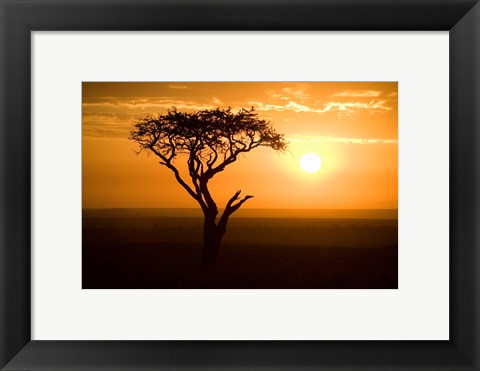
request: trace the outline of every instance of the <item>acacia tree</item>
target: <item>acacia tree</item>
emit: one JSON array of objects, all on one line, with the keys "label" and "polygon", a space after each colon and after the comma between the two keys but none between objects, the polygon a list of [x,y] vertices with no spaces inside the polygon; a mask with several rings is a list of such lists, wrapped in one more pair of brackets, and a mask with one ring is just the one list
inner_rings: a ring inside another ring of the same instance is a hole
[{"label": "acacia tree", "polygon": [[[156,117],[148,116],[137,120],[128,138],[139,144],[139,152],[145,151],[154,154],[160,158],[160,164],[172,171],[177,181],[200,206],[204,214],[203,263],[204,268],[215,266],[222,239],[225,233],[229,217],[253,196],[240,197],[241,191],[237,191],[228,201],[220,217],[218,219],[219,210],[209,190],[209,183],[214,176],[236,161],[241,155],[261,146],[269,147],[277,151],[283,151],[287,148],[284,136],[276,132],[269,122],[259,118],[253,107],[249,110],[245,109],[235,112],[230,109],[220,109],[204,110],[192,113],[180,112],[174,107],[165,114],[161,114]],[[182,160],[186,161],[190,180],[183,179],[177,164]]]}]

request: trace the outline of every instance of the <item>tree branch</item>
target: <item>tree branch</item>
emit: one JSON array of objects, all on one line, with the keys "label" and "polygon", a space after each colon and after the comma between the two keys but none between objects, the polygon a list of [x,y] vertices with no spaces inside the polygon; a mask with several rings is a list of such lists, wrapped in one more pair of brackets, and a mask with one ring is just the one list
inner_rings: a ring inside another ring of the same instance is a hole
[{"label": "tree branch", "polygon": [[173,172],[175,177],[177,181],[191,196],[193,198],[199,203],[202,209],[206,209],[206,206],[200,195],[197,195],[186,182],[182,179],[180,174],[178,170],[175,166],[171,164],[171,158],[172,157],[168,158],[155,149],[153,145],[148,146],[152,152],[156,155],[162,160],[160,163],[168,168]]},{"label": "tree branch", "polygon": [[[219,222],[219,226],[226,227],[228,220],[229,217],[236,211],[249,199],[253,198],[255,196],[249,195],[245,196],[244,198],[240,199],[241,190],[238,190],[229,200],[227,203],[226,207],[221,217]],[[238,202],[234,204],[235,201],[239,201]]]}]

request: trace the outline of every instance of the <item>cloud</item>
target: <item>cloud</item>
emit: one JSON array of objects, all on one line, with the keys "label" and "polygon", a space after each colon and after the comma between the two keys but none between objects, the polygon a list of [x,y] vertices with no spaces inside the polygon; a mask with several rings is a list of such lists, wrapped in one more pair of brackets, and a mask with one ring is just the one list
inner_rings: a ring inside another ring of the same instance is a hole
[{"label": "cloud", "polygon": [[131,124],[133,119],[132,115],[117,115],[112,113],[108,113],[100,112],[102,113],[83,112],[82,119],[82,134],[85,136],[126,138],[131,128]]},{"label": "cloud", "polygon": [[387,111],[392,109],[386,105],[386,101],[382,100],[372,100],[368,103],[364,102],[330,102],[325,104],[324,112],[336,111],[348,114],[354,113],[355,110],[365,110],[370,111],[371,114],[377,111],[387,110]]},{"label": "cloud", "polygon": [[381,95],[382,93],[381,91],[367,90],[344,90],[346,91],[337,92],[333,94],[333,97],[377,97]]},{"label": "cloud", "polygon": [[396,139],[367,138],[336,137],[334,136],[321,136],[299,135],[286,137],[287,141],[294,143],[324,143],[326,142],[331,143],[354,144],[398,144],[398,140]]},{"label": "cloud", "polygon": [[324,102],[311,102],[311,96],[307,93],[306,86],[299,84],[293,87],[285,87],[281,89],[271,90],[266,91],[268,98],[266,101],[250,101],[249,104],[261,111],[273,111],[282,112],[286,111],[315,113],[319,114],[334,113],[339,117],[348,117],[353,115],[362,111],[372,114],[393,110],[390,104],[386,104],[391,100],[386,98],[380,99],[384,92],[379,90],[344,90],[336,92],[331,96],[330,101]]},{"label": "cloud", "polygon": [[194,101],[190,101],[175,99],[149,98],[137,98],[135,99],[121,99],[101,101],[91,102],[84,102],[82,105],[84,109],[101,108],[118,108],[144,111],[149,110],[156,111],[160,109],[166,109],[171,108],[174,106],[180,109],[193,110],[213,109],[214,105],[210,104],[204,104]]},{"label": "cloud", "polygon": [[287,87],[279,89],[273,90],[268,90],[265,92],[269,98],[279,100],[290,100],[294,99],[301,100],[309,99],[311,95],[307,93],[304,84],[299,85],[294,87]]},{"label": "cloud", "polygon": [[131,115],[129,114],[120,114],[108,112],[93,112],[85,111],[82,113],[82,117],[83,121],[94,122],[105,122],[109,123],[114,122],[124,122],[129,119],[130,119]]},{"label": "cloud", "polygon": [[168,88],[175,89],[185,89],[189,88],[185,85],[173,84],[168,86],[170,87]]},{"label": "cloud", "polygon": [[266,104],[262,102],[255,101],[251,101],[247,103],[254,107],[258,110],[263,111],[275,111],[280,112],[284,111],[305,112],[313,112],[312,108],[304,105],[298,104],[294,101],[290,101],[285,104]]},{"label": "cloud", "polygon": [[299,104],[293,101],[290,101],[285,104],[266,104],[262,102],[258,102],[250,101],[248,104],[254,106],[257,110],[264,111],[274,111],[281,112],[285,111],[302,112],[307,112],[320,114],[324,114],[330,112],[335,112],[341,116],[348,116],[354,114],[356,111],[361,110],[369,111],[370,113],[374,113],[382,111],[388,111],[392,109],[391,107],[387,106],[385,100],[372,100],[369,102],[344,102],[332,101],[324,104],[322,108],[315,108],[305,105]]},{"label": "cloud", "polygon": [[223,102],[219,99],[217,97],[213,97],[212,101],[215,105],[220,106],[224,105],[223,104]]}]

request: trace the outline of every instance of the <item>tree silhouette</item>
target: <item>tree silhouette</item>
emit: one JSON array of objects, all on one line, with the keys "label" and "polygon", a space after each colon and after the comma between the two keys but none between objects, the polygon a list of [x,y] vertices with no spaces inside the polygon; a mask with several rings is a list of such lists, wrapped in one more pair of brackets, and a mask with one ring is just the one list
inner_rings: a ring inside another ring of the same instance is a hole
[{"label": "tree silhouette", "polygon": [[[277,151],[284,151],[287,145],[282,134],[277,133],[269,122],[259,118],[253,107],[249,110],[242,109],[236,113],[230,109],[220,109],[204,110],[192,113],[180,112],[174,107],[166,113],[157,117],[149,116],[138,119],[128,138],[138,143],[140,148],[139,153],[143,151],[154,154],[160,158],[159,163],[172,171],[177,181],[200,206],[204,214],[202,267],[206,268],[213,267],[217,260],[222,239],[225,233],[229,217],[253,196],[240,197],[241,191],[237,191],[228,201],[221,216],[217,218],[219,212],[208,186],[211,179],[237,160],[239,156],[261,146],[272,148]],[[181,159],[185,160],[191,182],[187,183],[182,177],[177,164]]]}]

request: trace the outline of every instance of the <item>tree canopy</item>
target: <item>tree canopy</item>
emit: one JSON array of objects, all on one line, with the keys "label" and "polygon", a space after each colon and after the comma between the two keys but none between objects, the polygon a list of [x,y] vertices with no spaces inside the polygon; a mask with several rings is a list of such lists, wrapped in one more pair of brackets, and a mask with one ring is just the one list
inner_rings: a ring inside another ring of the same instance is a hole
[{"label": "tree canopy", "polygon": [[[161,159],[160,163],[173,171],[177,180],[193,198],[197,200],[203,209],[217,208],[207,188],[208,181],[215,175],[237,160],[239,156],[261,146],[269,147],[277,151],[284,151],[287,145],[283,135],[276,132],[269,122],[258,117],[253,107],[249,110],[244,109],[234,112],[231,108],[223,109],[219,108],[194,112],[180,112],[174,107],[165,114],[160,114],[155,117],[150,115],[137,120],[129,137],[140,145],[140,151],[152,152]],[[188,185],[181,176],[175,164],[176,160],[181,157],[186,158],[189,174],[192,180],[192,186]],[[227,207],[233,208],[239,204],[232,203],[239,199],[239,191],[227,202]],[[238,202],[242,203],[252,196],[248,196]]]}]

